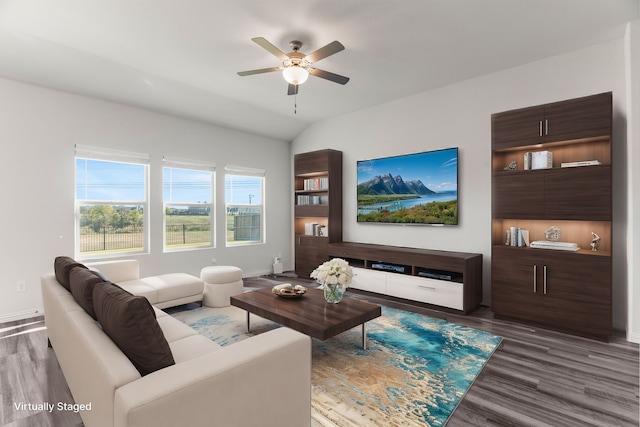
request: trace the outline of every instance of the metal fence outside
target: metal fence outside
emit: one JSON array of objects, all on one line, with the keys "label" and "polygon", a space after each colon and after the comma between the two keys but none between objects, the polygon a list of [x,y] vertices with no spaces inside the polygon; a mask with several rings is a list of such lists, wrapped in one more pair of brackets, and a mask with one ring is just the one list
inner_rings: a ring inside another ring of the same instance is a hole
[{"label": "metal fence outside", "polygon": [[90,227],[85,226],[80,228],[80,253],[89,252],[114,251],[129,249],[142,249],[144,245],[143,227],[139,226],[128,226],[120,228],[108,227],[103,227],[97,231]]},{"label": "metal fence outside", "polygon": [[165,230],[165,245],[168,246],[195,245],[204,245],[211,244],[211,231],[210,224],[167,224]]},{"label": "metal fence outside", "polygon": [[[87,225],[80,228],[80,253],[117,251],[132,250],[142,250],[144,247],[144,236],[143,227],[139,226],[129,226],[120,228],[110,227],[103,227],[97,231]],[[174,246],[202,246],[211,244],[211,229],[209,224],[172,224],[166,225],[165,238],[165,244],[167,247]]]}]

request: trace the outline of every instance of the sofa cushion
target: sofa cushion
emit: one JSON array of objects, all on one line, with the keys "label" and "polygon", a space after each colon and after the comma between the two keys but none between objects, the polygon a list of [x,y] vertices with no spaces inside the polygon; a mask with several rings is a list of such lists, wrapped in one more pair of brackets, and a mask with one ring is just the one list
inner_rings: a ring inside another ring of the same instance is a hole
[{"label": "sofa cushion", "polygon": [[57,256],[54,261],[54,270],[57,281],[65,288],[70,292],[69,276],[73,268],[78,267],[87,268],[82,264],[77,262],[73,259],[67,256]]},{"label": "sofa cushion", "polygon": [[223,347],[215,343],[209,339],[201,335],[195,334],[197,335],[191,335],[170,343],[170,345],[172,352],[177,364],[185,362],[217,351],[223,348]]},{"label": "sofa cushion", "polygon": [[184,323],[181,322],[171,316],[162,316],[157,319],[158,324],[162,331],[165,338],[171,347],[172,343],[186,337],[199,334],[196,331]]},{"label": "sofa cushion", "polygon": [[156,290],[156,302],[162,302],[174,300],[194,295],[202,295],[204,288],[204,282],[196,277],[186,273],[171,273],[142,278],[139,282],[148,286]]},{"label": "sofa cushion", "polygon": [[143,296],[147,298],[151,304],[155,304],[158,302],[157,291],[156,289],[143,282],[142,279],[134,279],[136,280],[123,281],[117,282],[120,287],[134,295]]},{"label": "sofa cushion", "polygon": [[127,356],[142,376],[146,375],[163,368],[175,364],[169,345],[156,319],[154,309],[145,297],[133,295],[114,284],[106,284],[102,286],[94,286],[93,301],[96,315],[104,331],[112,340]]},{"label": "sofa cushion", "polygon": [[99,276],[94,272],[86,268],[79,267],[75,267],[70,270],[69,278],[70,290],[76,302],[93,318],[97,320],[93,304],[93,292],[94,286],[103,284],[105,282],[103,278]]}]

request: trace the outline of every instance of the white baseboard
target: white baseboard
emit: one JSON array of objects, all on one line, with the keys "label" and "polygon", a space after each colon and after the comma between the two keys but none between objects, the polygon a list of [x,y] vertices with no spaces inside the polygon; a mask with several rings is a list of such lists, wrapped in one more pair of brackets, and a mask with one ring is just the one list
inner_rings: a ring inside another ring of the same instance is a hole
[{"label": "white baseboard", "polygon": [[0,315],[0,323],[4,323],[28,318],[37,316],[43,314],[43,311],[34,308],[34,309],[25,310],[20,312],[11,313],[4,315]]}]

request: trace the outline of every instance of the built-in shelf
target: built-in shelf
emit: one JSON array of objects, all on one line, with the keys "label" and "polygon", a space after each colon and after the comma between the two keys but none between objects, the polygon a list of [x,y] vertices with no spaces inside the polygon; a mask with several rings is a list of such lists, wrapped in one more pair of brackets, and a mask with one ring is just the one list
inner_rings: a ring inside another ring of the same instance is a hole
[{"label": "built-in shelf", "polygon": [[[612,214],[612,93],[591,96],[499,113],[492,115],[492,309],[496,317],[519,321],[605,341],[612,331],[611,289]],[[515,246],[507,244],[507,230],[522,229],[529,233],[529,242],[551,239],[545,231],[554,226],[561,230],[560,242],[576,244],[581,250],[573,251]],[[552,152],[552,164],[547,169],[525,169],[525,153],[547,151]],[[562,168],[562,163],[595,161],[600,164]],[[598,250],[591,250],[596,235],[600,238]],[[505,169],[513,161],[517,167]]]},{"label": "built-in shelf", "polygon": [[328,149],[294,155],[294,219],[295,249],[295,272],[301,277],[309,277],[310,273],[319,265],[328,259],[328,254],[327,250],[329,242],[342,242],[342,151]]}]

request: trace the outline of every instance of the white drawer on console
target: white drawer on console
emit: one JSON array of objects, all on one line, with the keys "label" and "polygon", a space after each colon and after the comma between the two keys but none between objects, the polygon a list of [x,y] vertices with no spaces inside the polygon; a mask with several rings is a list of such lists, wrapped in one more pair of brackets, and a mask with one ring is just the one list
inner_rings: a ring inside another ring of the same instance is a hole
[{"label": "white drawer on console", "polygon": [[375,293],[386,294],[386,273],[378,271],[374,271],[361,268],[354,268],[352,269],[354,274],[350,287]]},{"label": "white drawer on console", "polygon": [[463,287],[462,283],[419,277],[395,274],[387,274],[387,294],[398,297],[451,308],[459,310],[463,310]]}]

